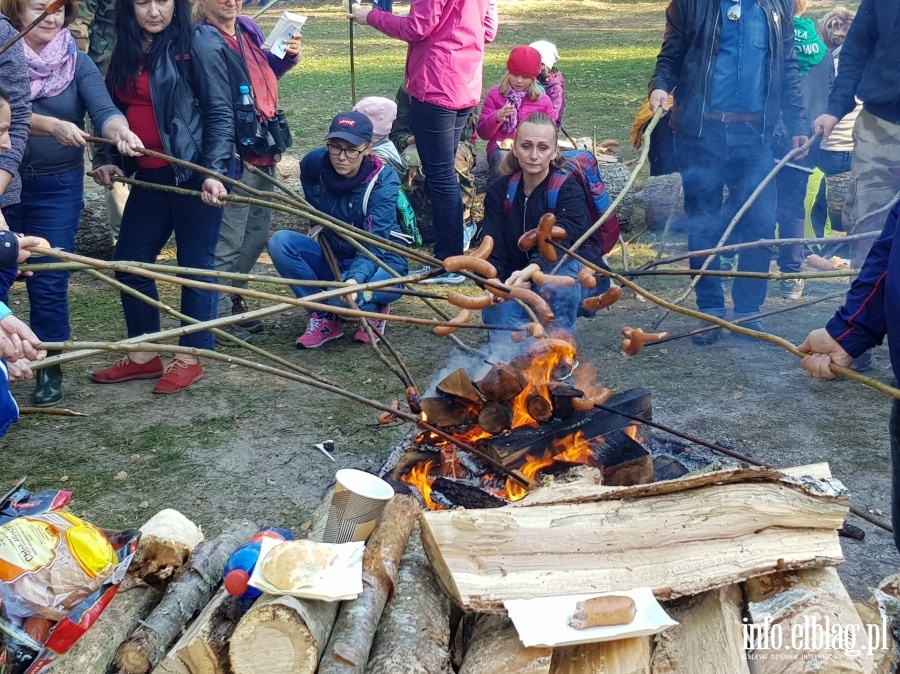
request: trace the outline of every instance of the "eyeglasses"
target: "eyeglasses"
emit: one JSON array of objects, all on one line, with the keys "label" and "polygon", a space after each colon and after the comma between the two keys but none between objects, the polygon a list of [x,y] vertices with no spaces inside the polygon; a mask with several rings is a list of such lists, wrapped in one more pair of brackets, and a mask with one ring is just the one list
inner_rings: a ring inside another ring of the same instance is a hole
[{"label": "eyeglasses", "polygon": [[347,148],[329,143],[326,144],[328,151],[331,156],[338,157],[342,154],[348,159],[353,160],[358,158],[363,151],[363,150],[356,148]]},{"label": "eyeglasses", "polygon": [[738,21],[741,17],[741,0],[731,0],[732,6],[728,9],[726,14],[728,19],[732,21]]}]

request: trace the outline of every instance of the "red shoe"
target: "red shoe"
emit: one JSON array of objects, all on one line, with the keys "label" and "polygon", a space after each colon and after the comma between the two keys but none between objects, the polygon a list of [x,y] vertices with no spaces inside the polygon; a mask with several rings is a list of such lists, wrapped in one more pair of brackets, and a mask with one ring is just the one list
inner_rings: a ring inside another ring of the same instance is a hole
[{"label": "red shoe", "polygon": [[153,393],[162,394],[173,394],[186,389],[203,376],[203,368],[199,362],[190,364],[176,358],[166,367],[165,372],[160,380],[154,388]]},{"label": "red shoe", "polygon": [[95,382],[103,384],[117,383],[139,379],[154,379],[162,376],[164,369],[162,361],[158,356],[143,364],[132,361],[129,356],[125,357],[112,366],[92,373],[89,378]]}]

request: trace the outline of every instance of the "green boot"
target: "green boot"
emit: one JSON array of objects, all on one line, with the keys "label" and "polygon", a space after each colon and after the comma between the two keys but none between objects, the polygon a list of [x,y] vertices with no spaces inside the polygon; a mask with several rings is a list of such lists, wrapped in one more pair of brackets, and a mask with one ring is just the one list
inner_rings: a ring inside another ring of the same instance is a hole
[{"label": "green boot", "polygon": [[[60,365],[55,365],[35,371],[34,377],[36,386],[32,397],[33,403],[37,407],[49,407],[57,404],[63,399],[62,381],[63,377]],[[61,352],[55,351],[49,351],[48,356],[56,355]]]}]

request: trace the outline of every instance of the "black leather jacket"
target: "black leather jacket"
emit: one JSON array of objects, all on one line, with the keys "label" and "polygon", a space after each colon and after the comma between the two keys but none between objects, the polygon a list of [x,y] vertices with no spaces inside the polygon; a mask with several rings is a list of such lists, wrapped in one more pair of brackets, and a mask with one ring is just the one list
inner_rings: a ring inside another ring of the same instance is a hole
[{"label": "black leather jacket", "polygon": [[[722,19],[719,0],[671,0],[666,12],[666,28],[664,40],[648,90],[660,89],[673,93],[676,102],[671,114],[671,128],[688,135],[698,136],[702,135],[708,112],[716,57],[718,53]],[[791,136],[807,135],[810,128],[804,112],[800,88],[798,68],[793,49],[793,4],[791,0],[756,0],[765,11],[769,31],[768,79],[763,116],[765,135],[770,135],[781,110]]]},{"label": "black leather jacket", "polygon": [[[150,91],[158,128],[166,154],[197,164],[223,175],[229,175],[232,169],[235,151],[234,140],[234,116],[231,87],[226,61],[229,48],[216,29],[206,24],[193,27],[190,54],[175,56],[173,45],[168,58],[160,58],[150,74]],[[133,172],[134,162],[121,156],[110,146],[103,146],[93,164],[116,164],[122,166],[127,174]],[[195,171],[173,164],[177,182],[184,182],[194,177]],[[125,111],[125,107],[113,96],[118,109]]]}]

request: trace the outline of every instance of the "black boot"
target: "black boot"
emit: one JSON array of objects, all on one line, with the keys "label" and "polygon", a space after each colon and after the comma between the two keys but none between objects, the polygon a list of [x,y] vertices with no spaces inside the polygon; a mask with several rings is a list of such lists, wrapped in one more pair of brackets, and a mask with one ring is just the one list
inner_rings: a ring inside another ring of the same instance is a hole
[{"label": "black boot", "polygon": [[[57,404],[63,399],[62,380],[63,379],[61,366],[57,364],[43,369],[37,370],[34,377],[36,386],[33,396],[33,404],[37,407],[49,407]],[[49,351],[48,356],[56,355],[61,352],[57,352]]]}]

